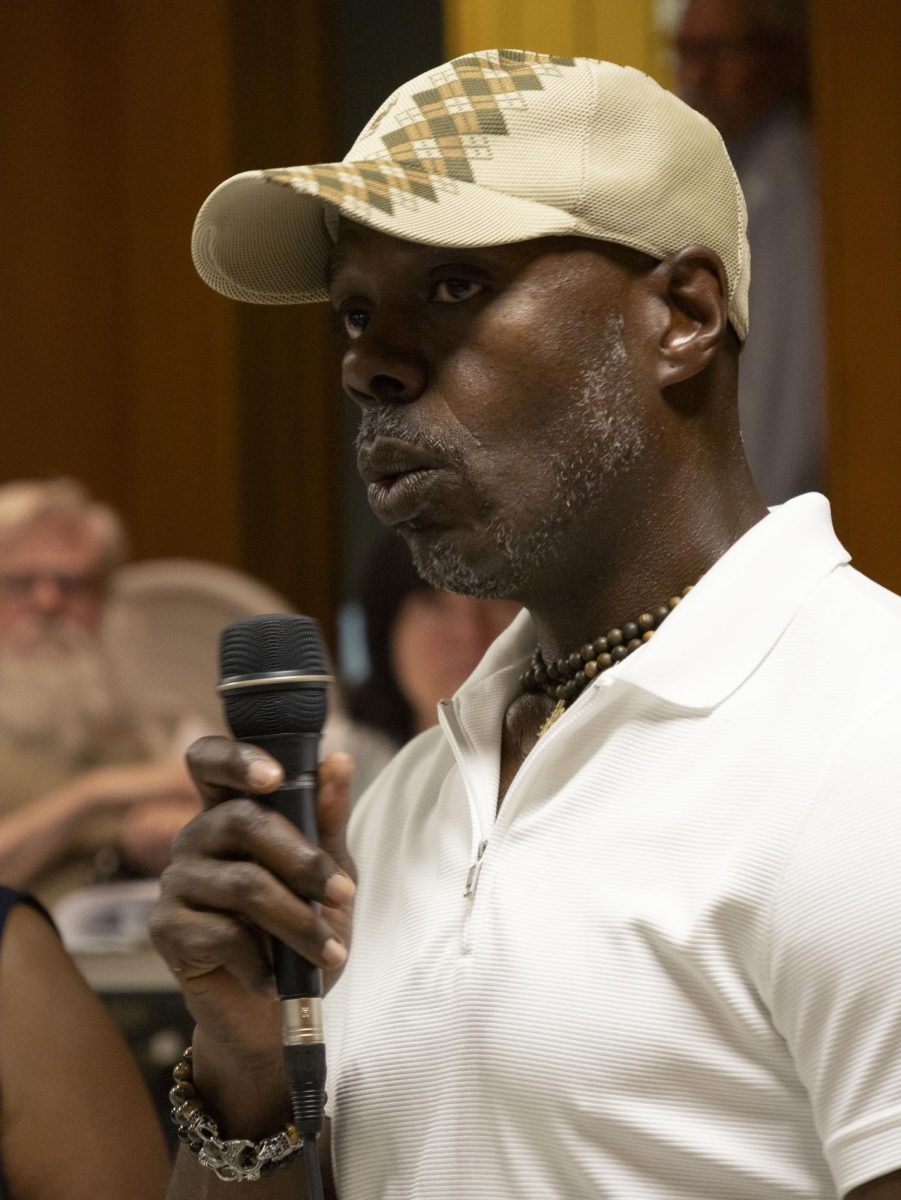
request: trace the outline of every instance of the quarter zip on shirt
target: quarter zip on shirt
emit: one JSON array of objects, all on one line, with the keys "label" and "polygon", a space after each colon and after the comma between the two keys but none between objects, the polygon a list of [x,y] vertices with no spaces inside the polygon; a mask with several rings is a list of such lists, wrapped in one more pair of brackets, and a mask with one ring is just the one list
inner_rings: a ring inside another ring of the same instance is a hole
[{"label": "quarter zip on shirt", "polygon": [[478,751],[469,737],[452,702],[441,702],[438,710],[439,722],[447,738],[457,765],[468,801],[470,815],[471,841],[470,863],[465,879],[461,879],[461,891],[465,907],[462,914],[461,951],[465,956],[472,949],[468,937],[475,889],[481,869],[482,859],[488,847],[490,832],[493,824],[482,810],[488,781],[480,781],[472,767],[477,764]]},{"label": "quarter zip on shirt", "polygon": [[584,724],[600,705],[606,703],[614,680],[613,676],[604,676],[584,698],[579,707],[549,729],[525,759],[510,786],[498,814],[496,792],[487,796],[487,781],[478,779],[477,761],[479,750],[473,743],[461,721],[454,702],[444,702],[439,707],[439,720],[449,741],[469,803],[472,843],[471,859],[461,891],[465,907],[462,916],[461,951],[465,956],[474,950],[474,920],[486,901],[477,890],[488,850],[493,861],[502,843],[505,832],[515,818],[520,795],[528,785],[541,761],[565,730],[571,734],[577,725]]},{"label": "quarter zip on shirt", "polygon": [[467,875],[466,885],[463,894],[467,898],[474,896],[481,868],[482,858],[486,849],[488,844],[487,840],[482,840],[479,844],[475,860],[472,864]]}]

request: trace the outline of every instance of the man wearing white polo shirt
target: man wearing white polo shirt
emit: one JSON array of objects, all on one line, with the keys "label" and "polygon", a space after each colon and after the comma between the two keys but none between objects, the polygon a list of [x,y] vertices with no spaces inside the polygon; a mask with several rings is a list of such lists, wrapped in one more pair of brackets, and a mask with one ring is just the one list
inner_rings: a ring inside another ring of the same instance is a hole
[{"label": "man wearing white polo shirt", "polygon": [[[330,298],[345,340],[343,385],[362,410],[358,457],[374,511],[407,538],[423,576],[439,587],[518,599],[527,611],[497,640],[467,684],[440,706],[440,726],[411,742],[361,800],[345,837],[347,760],[322,765],[319,851],[246,796],[272,790],[281,773],[259,750],[217,739],[199,745],[192,760],[208,809],[183,835],[166,878],[155,933],[197,1021],[192,1102],[215,1116],[223,1155],[236,1139],[260,1140],[289,1118],[261,928],[286,941],[335,979],[326,1007],[332,1125],[327,1188],[342,1200],[603,1198],[607,1200],[897,1200],[901,1195],[901,893],[895,864],[901,833],[901,602],[855,572],[832,531],[825,499],[805,495],[768,514],[753,486],[737,433],[736,364],[747,330],[748,259],[743,200],[721,140],[707,121],[637,72],[588,60],[491,50],[457,59],[398,89],[341,163],[246,174],[224,183],[204,204],[195,231],[195,260],[204,279],[231,297],[278,304]],[[231,1194],[185,1149],[172,1179],[172,1200]],[[286,1150],[280,1169],[247,1189],[262,1198],[304,1195],[296,1155]]]}]

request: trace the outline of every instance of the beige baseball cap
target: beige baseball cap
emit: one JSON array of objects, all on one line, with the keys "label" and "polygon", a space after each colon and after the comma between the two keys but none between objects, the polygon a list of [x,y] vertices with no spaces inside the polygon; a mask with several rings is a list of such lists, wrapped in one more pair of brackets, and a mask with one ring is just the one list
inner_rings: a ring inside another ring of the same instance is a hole
[{"label": "beige baseball cap", "polygon": [[204,202],[193,229],[192,252],[198,273],[214,289],[231,298],[263,304],[291,304],[327,300],[325,270],[339,215],[405,240],[447,246],[500,245],[552,235],[584,236],[627,245],[660,259],[690,244],[705,244],[720,256],[728,279],[728,316],[740,339],[747,337],[750,266],[744,198],[721,137],[707,120],[638,70],[585,58],[566,58],[519,50],[486,50],[463,55],[397,88],[364,129],[343,162],[244,172],[225,181]]}]

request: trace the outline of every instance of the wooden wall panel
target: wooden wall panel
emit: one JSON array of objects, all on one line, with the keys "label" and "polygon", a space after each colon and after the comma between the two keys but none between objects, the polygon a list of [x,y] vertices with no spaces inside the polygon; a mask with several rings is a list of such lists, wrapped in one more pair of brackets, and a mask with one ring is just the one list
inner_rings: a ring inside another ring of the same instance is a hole
[{"label": "wooden wall panel", "polygon": [[121,385],[121,294],[112,284],[117,275],[116,143],[109,135],[107,117],[113,92],[113,32],[103,23],[84,21],[81,6],[48,0],[44,3],[0,5],[0,158],[3,168],[0,360],[3,364],[0,478],[66,471],[93,478],[101,491],[120,502],[123,492],[123,467],[117,455],[103,454],[101,446],[121,444],[125,421],[116,397]]},{"label": "wooden wall panel", "polygon": [[128,386],[128,423],[129,505],[136,543],[148,554],[163,554],[182,546],[180,552],[242,565],[238,488],[240,387],[237,372],[237,308],[214,296],[195,273],[189,254],[190,230],[210,179],[216,182],[231,170],[234,141],[229,7],[214,0],[159,0],[142,3],[110,5],[117,32],[119,262],[122,273],[121,355]]},{"label": "wooden wall panel", "polygon": [[0,7],[0,116],[6,187],[7,268],[3,278],[4,429],[0,444],[0,478],[74,474],[123,511],[139,556],[176,553],[238,561],[233,492],[237,393],[229,360],[230,316],[211,305],[191,266],[186,246],[204,179],[227,170],[230,154],[227,9],[218,3],[41,1]]},{"label": "wooden wall panel", "polygon": [[[241,523],[245,565],[330,627],[338,603],[341,566],[339,475],[339,436],[342,395],[338,381],[337,344],[330,334],[328,305],[280,307],[239,305],[239,371],[241,395]],[[236,170],[335,160],[344,154],[338,139],[337,78],[328,5],[290,4],[267,0],[254,4],[232,0]]]},{"label": "wooden wall panel", "polygon": [[[0,480],[63,473],[75,475],[122,510],[138,557],[183,554],[248,568],[329,622],[335,601],[340,562],[331,458],[338,424],[323,312],[258,310],[216,297],[195,275],[188,250],[196,208],[215,185],[241,168],[320,159],[335,154],[327,135],[336,87],[324,0],[37,0],[0,5],[0,154],[4,163],[2,304],[3,420],[0,429]],[[309,585],[299,586],[297,529],[314,567]]]},{"label": "wooden wall panel", "polygon": [[816,127],[820,149],[829,378],[830,448],[830,488],[837,528],[856,565],[896,592],[901,592],[901,336],[901,115],[896,84],[901,63],[901,5],[895,0],[870,0],[863,5],[847,0],[816,0],[811,9]]}]

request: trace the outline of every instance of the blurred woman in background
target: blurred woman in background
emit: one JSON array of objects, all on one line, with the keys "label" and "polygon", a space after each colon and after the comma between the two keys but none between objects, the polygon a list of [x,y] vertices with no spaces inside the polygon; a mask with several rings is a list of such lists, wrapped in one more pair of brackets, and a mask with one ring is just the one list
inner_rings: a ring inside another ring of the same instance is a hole
[{"label": "blurred woman in background", "polygon": [[348,715],[388,736],[398,747],[437,722],[437,702],[451,696],[470,675],[493,640],[505,628],[520,609],[516,602],[476,598],[433,589],[416,574],[407,545],[397,535],[388,534],[376,544],[365,571],[360,591],[370,668],[367,680],[348,695]]}]

